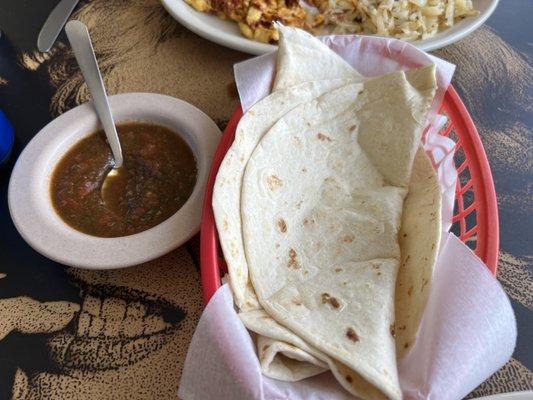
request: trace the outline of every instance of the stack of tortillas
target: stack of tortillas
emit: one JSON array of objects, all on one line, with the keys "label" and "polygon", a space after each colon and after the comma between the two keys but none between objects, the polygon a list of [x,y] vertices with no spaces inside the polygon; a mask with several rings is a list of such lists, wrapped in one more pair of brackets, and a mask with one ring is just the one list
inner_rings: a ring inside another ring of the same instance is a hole
[{"label": "stack of tortillas", "polygon": [[218,232],[228,267],[230,284],[239,314],[246,327],[257,334],[258,354],[264,375],[281,380],[296,381],[330,370],[345,389],[363,399],[401,399],[396,360],[406,353],[414,341],[427,298],[440,236],[440,189],[436,174],[421,145],[421,137],[436,87],[434,65],[369,79],[364,78],[319,40],[300,30],[280,27],[277,73],[272,93],[252,107],[240,121],[233,144],[221,165],[214,188],[213,204]]}]

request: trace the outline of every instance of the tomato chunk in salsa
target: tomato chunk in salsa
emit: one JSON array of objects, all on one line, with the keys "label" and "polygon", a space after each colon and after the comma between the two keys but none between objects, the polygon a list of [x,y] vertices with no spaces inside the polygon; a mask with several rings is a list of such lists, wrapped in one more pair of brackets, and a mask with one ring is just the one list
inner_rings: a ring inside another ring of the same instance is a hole
[{"label": "tomato chunk in salsa", "polygon": [[54,170],[50,186],[52,202],[57,213],[68,225],[81,232],[98,237],[113,237],[126,236],[144,231],[164,221],[182,207],[193,191],[197,177],[197,168],[194,156],[190,148],[180,136],[167,128],[149,123],[137,122],[129,122],[117,126],[124,158],[124,165],[106,186],[106,202],[102,198],[102,184],[113,163],[113,157],[103,131],[99,131],[81,140],[64,155]]}]

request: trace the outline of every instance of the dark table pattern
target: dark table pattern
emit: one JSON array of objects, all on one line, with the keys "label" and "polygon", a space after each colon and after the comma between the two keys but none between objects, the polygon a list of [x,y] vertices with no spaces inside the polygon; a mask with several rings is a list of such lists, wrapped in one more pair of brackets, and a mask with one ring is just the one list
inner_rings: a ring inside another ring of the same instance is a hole
[{"label": "dark table pattern", "polygon": [[[10,173],[17,156],[29,140],[54,117],[88,99],[88,92],[63,35],[50,54],[38,53],[35,48],[38,31],[57,0],[0,0],[0,26],[4,34],[0,39],[0,107],[12,121],[16,132],[15,148],[8,163],[0,168],[0,398],[34,399],[115,398],[174,398],[188,344],[202,309],[198,267],[198,239],[147,265],[124,270],[103,272],[81,271],[62,267],[33,251],[17,233],[10,219],[7,204],[7,190]],[[504,0],[484,27],[465,39],[435,53],[458,65],[454,81],[477,126],[490,161],[498,196],[501,236],[499,279],[511,299],[518,323],[518,343],[512,359],[472,394],[476,396],[521,390],[533,389],[533,266],[531,241],[533,221],[532,170],[532,46],[533,27],[528,16],[533,14],[533,3],[529,0]],[[205,111],[223,128],[237,103],[232,74],[232,64],[248,56],[208,42],[187,31],[167,15],[157,0],[93,0],[80,3],[74,17],[86,22],[89,27],[110,94],[137,91],[165,93],[189,101]],[[66,327],[61,317],[79,303],[83,310]],[[123,316],[133,309],[141,310],[142,318],[133,322]],[[162,314],[171,327],[163,331],[158,330],[155,321]],[[106,335],[108,330],[129,332],[127,339]],[[85,332],[81,320],[89,317],[94,325]],[[35,313],[49,315],[50,323],[44,325]],[[114,309],[115,314],[107,315],[105,310]]]}]

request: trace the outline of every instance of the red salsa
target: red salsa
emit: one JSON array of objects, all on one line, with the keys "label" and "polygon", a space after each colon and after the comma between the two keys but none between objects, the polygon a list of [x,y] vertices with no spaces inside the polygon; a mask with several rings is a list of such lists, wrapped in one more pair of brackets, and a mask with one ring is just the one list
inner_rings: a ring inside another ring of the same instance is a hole
[{"label": "red salsa", "polygon": [[105,201],[102,196],[102,185],[113,164],[113,157],[103,131],[99,131],[81,140],[63,156],[53,172],[51,183],[51,197],[55,210],[66,223],[77,230],[97,237],[113,237],[126,236],[144,231],[164,221],[182,207],[193,191],[197,177],[196,161],[190,148],[179,135],[164,127],[139,121],[117,125],[124,158],[124,163],[115,176],[106,182]]}]

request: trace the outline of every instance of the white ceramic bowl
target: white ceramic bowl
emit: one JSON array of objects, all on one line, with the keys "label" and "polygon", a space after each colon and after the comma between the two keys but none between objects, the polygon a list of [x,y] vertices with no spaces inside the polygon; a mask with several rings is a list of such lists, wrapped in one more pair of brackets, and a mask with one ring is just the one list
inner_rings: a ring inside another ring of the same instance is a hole
[{"label": "white ceramic bowl", "polygon": [[[247,53],[259,55],[276,50],[277,46],[263,43],[248,39],[242,35],[236,23],[228,20],[223,20],[213,15],[196,11],[183,0],[161,0],[162,4],[171,15],[183,25],[200,36],[224,46]],[[494,11],[499,0],[473,0],[474,7],[481,12],[478,16],[466,18],[453,26],[440,32],[432,38],[411,42],[421,50],[428,51],[435,50],[455,42],[469,34],[482,25]]]},{"label": "white ceramic bowl", "polygon": [[204,113],[186,102],[165,95],[142,93],[130,93],[110,96],[110,103],[116,122],[143,121],[158,124],[180,133],[195,155],[198,171],[196,186],[187,202],[173,216],[151,229],[129,236],[113,238],[100,238],[82,233],[68,226],[55,211],[52,205],[49,186],[54,168],[62,157],[76,142],[101,128],[91,104],[87,103],[70,110],[47,125],[31,140],[18,159],[11,176],[8,194],[9,209],[16,228],[27,242],[36,250],[49,258],[66,265],[92,269],[107,269],[131,266],[156,258],[176,248],[195,234],[199,229],[204,191],[212,158],[221,134],[214,122]]}]

